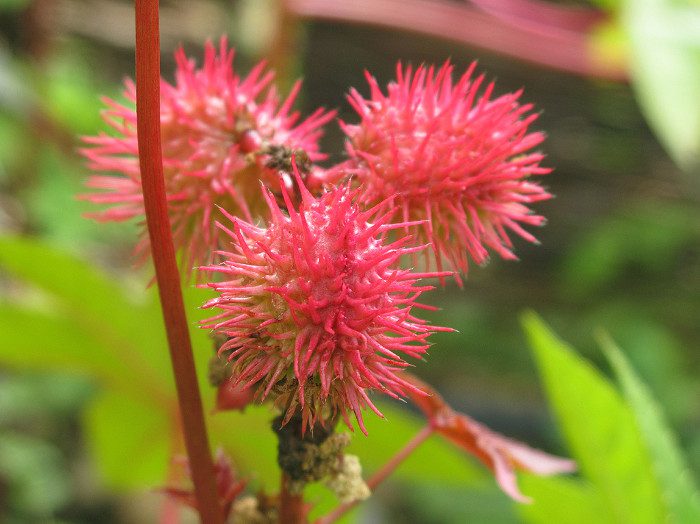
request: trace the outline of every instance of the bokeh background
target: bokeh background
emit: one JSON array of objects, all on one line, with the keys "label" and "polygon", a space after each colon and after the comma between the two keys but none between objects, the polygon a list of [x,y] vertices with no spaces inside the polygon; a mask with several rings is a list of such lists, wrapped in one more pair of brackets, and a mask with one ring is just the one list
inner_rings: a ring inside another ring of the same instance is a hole
[{"label": "bokeh background", "polygon": [[[571,34],[570,63],[584,63],[580,72],[566,70],[566,54],[560,64],[544,64],[536,47],[511,46],[498,35],[486,38],[468,32],[456,37],[455,20],[442,20],[444,33],[391,28],[406,17],[397,2],[376,2],[389,7],[370,24],[286,12],[273,0],[162,1],[163,76],[172,81],[172,52],[181,43],[191,56],[200,57],[204,41],[226,35],[238,49],[235,67],[244,74],[262,56],[269,56],[283,88],[300,75],[305,81],[298,107],[306,113],[318,106],[338,109],[341,119],[355,120],[344,97],[351,85],[366,93],[365,68],[384,84],[393,77],[395,63],[440,63],[450,56],[459,71],[475,60],[502,93],[524,88],[523,101],[533,103],[541,114],[533,127],[546,131],[546,165],[555,169],[543,182],[557,198],[536,207],[549,221],[537,234],[541,246],[517,242],[518,263],[494,259],[485,268],[473,267],[463,289],[451,285],[427,295],[427,301],[442,308],[429,319],[458,329],[458,334],[437,334],[428,360],[415,371],[435,385],[454,406],[501,432],[557,454],[569,454],[549,410],[518,317],[525,309],[535,310],[566,340],[606,373],[607,366],[593,335],[600,327],[612,334],[660,403],[696,474],[700,471],[700,205],[698,81],[700,74],[700,13],[698,4],[641,0],[555,3],[556,10],[538,0],[421,3],[466,8],[517,31],[531,31],[545,42],[554,35]],[[142,458],[138,438],[129,454],[109,438],[109,424],[95,414],[104,398],[100,374],[55,355],[83,340],[75,355],[97,353],[100,318],[78,323],[80,307],[99,296],[105,317],[119,312],[117,294],[126,295],[145,308],[152,306],[152,291],[145,291],[150,268],[134,269],[131,255],[138,224],[96,224],[82,217],[91,205],[76,199],[88,174],[77,152],[79,137],[102,131],[100,95],[118,97],[123,79],[134,74],[132,3],[119,0],[1,0],[0,5],[0,237],[0,247],[0,323],[0,522],[106,523],[155,521],[163,497],[144,487],[166,484],[153,480],[164,468],[156,465],[137,478],[119,478],[119,469],[132,470],[152,460]],[[446,474],[425,475],[432,457],[427,453],[412,458],[405,475],[389,481],[355,518],[363,522],[520,522],[519,512],[479,467],[466,458]],[[92,291],[76,269],[70,279],[60,271],[65,252],[106,274],[113,287]],[[365,440],[387,456],[410,436],[385,427]],[[334,161],[342,158],[342,136],[336,124],[330,124],[322,145]],[[119,381],[137,383],[144,380],[139,372],[109,364]],[[115,406],[124,426],[147,425],[126,407]],[[243,474],[264,467],[248,457],[240,465]],[[681,7],[687,24],[667,24]],[[251,476],[253,485],[269,486],[264,473]],[[17,239],[30,238],[31,248],[17,248]],[[443,455],[432,464],[439,470],[450,458]],[[318,2],[287,2],[298,9]],[[650,23],[645,9],[659,10]],[[670,45],[656,45],[650,33]],[[163,464],[166,451],[152,461]],[[157,312],[150,330],[158,329]],[[141,327],[130,330],[138,339]]]}]

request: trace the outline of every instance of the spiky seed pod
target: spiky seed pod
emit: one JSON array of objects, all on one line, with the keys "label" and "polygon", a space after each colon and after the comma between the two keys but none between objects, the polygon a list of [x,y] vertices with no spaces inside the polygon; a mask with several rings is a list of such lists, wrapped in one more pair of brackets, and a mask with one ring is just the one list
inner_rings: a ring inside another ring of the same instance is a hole
[{"label": "spiky seed pod", "polygon": [[423,247],[408,247],[408,236],[388,244],[384,241],[386,231],[411,224],[390,224],[392,211],[379,216],[376,209],[362,210],[354,200],[358,192],[345,185],[334,188],[315,198],[306,189],[297,174],[302,203],[296,208],[283,188],[288,213],[283,212],[269,191],[264,191],[271,218],[268,228],[256,227],[222,210],[232,223],[231,227],[219,226],[231,240],[231,250],[223,253],[223,264],[201,268],[223,279],[207,284],[220,295],[203,306],[221,308],[221,313],[203,322],[203,326],[230,338],[219,350],[230,354],[233,379],[244,386],[258,383],[258,395],[261,399],[270,398],[283,410],[286,422],[296,413],[302,413],[303,429],[334,420],[339,414],[351,428],[350,414],[354,414],[362,431],[366,433],[361,410],[367,407],[382,416],[367,394],[372,388],[395,398],[415,388],[396,374],[409,365],[403,357],[422,358],[428,347],[427,339],[432,331],[449,329],[429,325],[411,314],[414,307],[427,307],[415,302],[420,294],[432,286],[418,285],[419,278],[446,276],[438,273],[419,274],[395,267],[400,256],[418,251]]},{"label": "spiky seed pod", "polygon": [[[222,37],[218,51],[210,42],[206,45],[203,65],[199,70],[180,48],[175,54],[177,66],[175,85],[161,80],[161,115],[164,173],[169,210],[176,248],[182,249],[182,269],[189,272],[193,266],[210,263],[213,252],[219,248],[220,233],[214,224],[219,206],[250,221],[268,211],[259,190],[259,179],[276,188],[280,182],[276,161],[281,152],[303,151],[312,162],[322,158],[317,145],[322,126],[335,115],[320,108],[308,118],[300,122],[298,113],[290,111],[301,84],[296,84],[283,103],[272,83],[273,75],[261,62],[243,79],[233,71],[234,50],[228,48],[226,39]],[[107,210],[89,215],[99,221],[118,221],[144,215],[137,145],[136,112],[134,107],[105,98],[106,109],[102,117],[115,133],[83,138],[88,147],[81,150],[95,174],[88,179],[86,187],[100,191],[82,195],[84,199],[111,206]],[[136,252],[144,259],[150,250],[145,227]],[[130,102],[135,104],[135,86],[129,79],[123,96]]]},{"label": "spiky seed pod", "polygon": [[375,78],[366,73],[371,95],[367,100],[354,88],[347,98],[362,119],[356,125],[340,122],[348,138],[347,149],[350,161],[336,168],[336,174],[350,171],[362,185],[362,198],[369,206],[383,202],[385,207],[396,206],[401,210],[397,220],[423,222],[407,229],[421,241],[430,244],[439,271],[445,258],[453,268],[467,274],[468,254],[478,265],[487,262],[489,247],[507,260],[514,258],[509,230],[531,242],[537,241],[522,225],[543,225],[544,218],[531,212],[528,205],[552,196],[529,177],[547,173],[551,170],[540,166],[543,154],[531,151],[545,139],[541,132],[528,132],[528,127],[538,115],[530,113],[532,105],[519,105],[520,91],[491,99],[495,84],[490,84],[479,94],[485,77],[472,78],[475,64],[454,84],[452,78],[453,66],[447,61],[440,69],[422,66],[413,71],[398,64],[396,81],[390,83],[384,95]]}]

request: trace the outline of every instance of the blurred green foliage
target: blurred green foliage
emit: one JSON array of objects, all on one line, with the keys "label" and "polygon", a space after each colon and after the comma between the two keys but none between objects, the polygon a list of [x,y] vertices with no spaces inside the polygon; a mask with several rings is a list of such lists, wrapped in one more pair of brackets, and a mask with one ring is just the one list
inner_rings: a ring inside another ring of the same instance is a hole
[{"label": "blurred green foliage", "polygon": [[626,0],[623,4],[622,14],[623,24],[629,36],[631,65],[635,89],[642,109],[667,150],[680,166],[695,175],[700,174],[700,100],[697,95],[700,90],[700,6],[696,0]]},{"label": "blurred green foliage", "polygon": [[659,488],[654,481],[650,460],[641,440],[636,437],[634,414],[620,397],[612,385],[599,375],[594,368],[578,358],[572,350],[556,339],[536,317],[528,315],[524,322],[550,401],[558,419],[559,425],[576,459],[582,474],[595,488],[594,497],[603,499],[590,504],[595,507],[602,502],[606,510],[600,516],[607,516],[608,522],[625,522],[654,523],[664,521]]},{"label": "blurred green foliage", "polygon": [[660,208],[643,205],[619,212],[621,216],[607,217],[600,223],[591,227],[584,237],[577,242],[567,254],[562,266],[562,292],[576,299],[583,299],[603,292],[631,272],[642,271],[648,279],[672,271],[688,247],[700,237],[700,225],[697,221],[697,211],[685,206],[671,204]]},{"label": "blurred green foliage", "polygon": [[621,352],[607,336],[602,338],[603,348],[614,369],[623,391],[624,396],[598,371],[559,339],[535,314],[524,315],[523,323],[542,377],[545,389],[562,431],[581,472],[580,480],[529,478],[527,484],[536,503],[520,507],[521,514],[531,523],[572,522],[648,523],[671,522],[689,524],[700,520],[700,493],[676,443],[654,401]]},{"label": "blurred green foliage", "polygon": [[599,337],[601,345],[614,370],[625,396],[635,415],[638,429],[649,454],[654,472],[661,489],[667,511],[668,521],[675,522],[695,522],[700,520],[700,493],[690,470],[672,432],[666,424],[661,411],[644,384],[639,379],[621,351],[607,335],[603,334]]}]

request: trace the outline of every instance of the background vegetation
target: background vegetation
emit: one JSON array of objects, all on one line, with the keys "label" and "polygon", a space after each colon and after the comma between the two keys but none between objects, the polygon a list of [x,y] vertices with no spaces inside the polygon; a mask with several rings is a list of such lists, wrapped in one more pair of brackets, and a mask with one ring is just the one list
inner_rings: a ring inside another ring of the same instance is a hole
[{"label": "background vegetation", "polygon": [[[428,301],[442,308],[430,320],[459,329],[459,334],[437,334],[429,360],[415,371],[433,383],[455,407],[507,435],[578,460],[582,473],[575,479],[523,479],[536,504],[519,508],[502,495],[482,468],[440,440],[432,438],[354,518],[392,522],[661,522],[668,514],[677,522],[693,522],[700,515],[691,477],[700,470],[700,184],[697,161],[700,144],[700,8],[691,2],[598,0],[607,17],[587,35],[594,55],[610,64],[623,64],[632,82],[573,75],[433,37],[389,29],[309,19],[277,25],[273,1],[162,1],[164,77],[171,79],[172,53],[179,42],[196,57],[205,40],[227,34],[238,49],[236,67],[244,71],[269,49],[285,84],[297,75],[304,75],[303,106],[338,108],[342,119],[354,119],[343,96],[352,85],[364,92],[363,69],[369,69],[383,84],[391,78],[396,60],[440,63],[449,55],[460,68],[476,58],[501,93],[525,87],[524,99],[543,111],[535,126],[548,132],[546,165],[556,168],[545,183],[558,198],[537,207],[550,221],[537,235],[543,245],[518,244],[519,263],[492,262],[485,268],[473,267],[463,291],[451,287],[428,294]],[[122,78],[133,75],[133,22],[130,2],[113,0],[3,0],[0,4],[0,519],[4,522],[106,523],[155,521],[163,499],[150,488],[166,484],[171,453],[179,448],[169,365],[153,289],[145,290],[150,268],[134,270],[130,255],[138,225],[95,224],[81,217],[90,205],[75,199],[87,174],[77,153],[78,137],[102,130],[100,95],[118,97]],[[214,442],[223,442],[254,486],[277,488],[273,438],[266,409],[248,409],[245,415],[225,414],[210,417]],[[418,422],[403,406],[386,406],[389,422],[368,419],[369,437],[356,436],[353,445],[369,471],[409,439]],[[202,367],[212,354],[206,333],[195,333],[195,350]],[[329,125],[324,150],[342,151],[340,131]],[[596,366],[589,366],[559,340],[541,319]],[[187,298],[193,308],[203,300],[200,291],[190,289]],[[321,490],[314,496],[321,506],[333,504]],[[209,407],[214,394],[202,381]]]}]

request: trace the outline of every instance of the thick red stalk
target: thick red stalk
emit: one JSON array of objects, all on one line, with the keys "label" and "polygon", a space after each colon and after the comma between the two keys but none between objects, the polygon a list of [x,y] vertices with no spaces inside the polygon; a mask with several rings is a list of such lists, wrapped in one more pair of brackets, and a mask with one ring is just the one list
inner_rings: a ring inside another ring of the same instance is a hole
[{"label": "thick red stalk", "polygon": [[289,10],[299,16],[368,24],[410,31],[455,41],[565,72],[617,81],[626,81],[628,74],[620,65],[595,55],[590,40],[589,28],[577,30],[542,23],[535,25],[526,22],[521,18],[507,21],[478,10],[467,4],[462,5],[444,0],[353,0],[283,0]]},{"label": "thick red stalk", "polygon": [[[420,431],[400,450],[376,472],[372,476],[367,482],[368,487],[373,490],[397,469],[400,464],[407,458],[429,437],[433,434],[434,429],[431,425],[427,425]],[[347,503],[341,504],[328,514],[316,520],[314,524],[331,524],[357,505],[360,501],[355,501]]]},{"label": "thick red stalk", "polygon": [[157,281],[175,379],[186,448],[201,520],[206,524],[223,524],[222,510],[218,501],[214,471],[207,436],[202,406],[194,364],[187,320],[185,313],[169,220],[163,175],[160,124],[160,53],[158,0],[135,0],[136,44],[137,123],[139,155],[145,209]]},{"label": "thick red stalk", "polygon": [[292,494],[289,488],[290,479],[287,474],[283,472],[281,479],[281,484],[279,506],[279,520],[280,524],[304,524],[307,522],[306,515],[306,511],[303,500],[302,494]]}]

